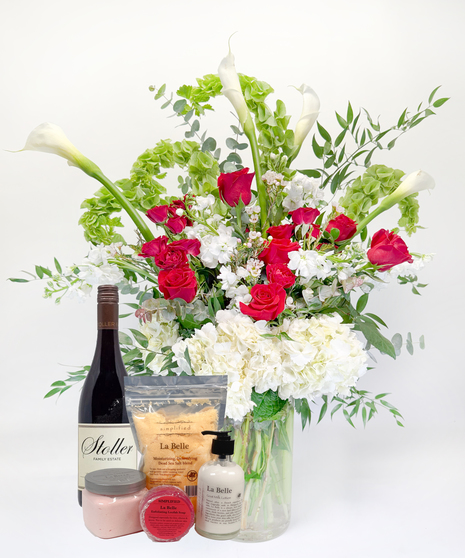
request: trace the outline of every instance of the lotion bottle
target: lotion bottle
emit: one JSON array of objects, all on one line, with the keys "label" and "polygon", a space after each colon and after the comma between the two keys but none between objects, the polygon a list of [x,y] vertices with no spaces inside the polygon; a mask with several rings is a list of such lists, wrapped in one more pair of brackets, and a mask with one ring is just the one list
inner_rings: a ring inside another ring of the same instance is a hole
[{"label": "lotion bottle", "polygon": [[229,432],[223,432],[203,431],[202,434],[218,436],[212,442],[212,454],[217,456],[217,458],[204,464],[199,470],[196,524],[195,529],[201,535],[210,539],[221,540],[233,539],[239,533],[241,524],[242,502],[244,487],[244,473],[241,467],[232,461],[231,457],[234,452],[234,440],[230,439]]}]

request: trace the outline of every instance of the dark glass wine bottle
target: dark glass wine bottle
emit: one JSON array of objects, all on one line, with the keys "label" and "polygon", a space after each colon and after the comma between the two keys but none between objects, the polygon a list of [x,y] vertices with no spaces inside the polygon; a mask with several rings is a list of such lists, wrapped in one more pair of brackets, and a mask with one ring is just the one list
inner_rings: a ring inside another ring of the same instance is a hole
[{"label": "dark glass wine bottle", "polygon": [[97,305],[98,327],[97,344],[93,360],[82,389],[79,406],[78,420],[79,426],[78,445],[78,499],[81,506],[85,475],[91,471],[108,468],[137,468],[137,450],[128,420],[124,399],[124,378],[127,374],[120,351],[118,336],[118,287],[111,285],[100,285],[98,289]]}]

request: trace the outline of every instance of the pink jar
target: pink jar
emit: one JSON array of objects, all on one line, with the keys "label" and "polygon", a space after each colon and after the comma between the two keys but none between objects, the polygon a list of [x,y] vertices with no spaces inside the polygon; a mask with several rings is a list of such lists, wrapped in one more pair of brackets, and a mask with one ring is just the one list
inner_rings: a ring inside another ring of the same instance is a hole
[{"label": "pink jar", "polygon": [[145,474],[140,471],[131,469],[117,468],[113,469],[103,469],[89,473],[85,476],[85,489],[82,495],[82,503],[84,522],[88,530],[97,537],[107,539],[142,531],[140,520],[139,505],[147,491]]}]

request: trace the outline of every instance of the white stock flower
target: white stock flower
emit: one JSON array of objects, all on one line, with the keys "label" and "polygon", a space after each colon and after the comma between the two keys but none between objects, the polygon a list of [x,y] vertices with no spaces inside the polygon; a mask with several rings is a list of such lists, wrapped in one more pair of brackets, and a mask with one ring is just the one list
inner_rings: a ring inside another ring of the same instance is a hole
[{"label": "white stock flower", "polygon": [[291,182],[286,185],[283,191],[287,194],[283,202],[283,206],[288,212],[293,211],[303,206],[315,208],[317,207],[319,201],[324,198],[324,192],[319,188],[320,183],[316,179],[310,178],[300,173],[296,173]]},{"label": "white stock flower", "polygon": [[[148,364],[148,368],[158,375],[167,375],[168,370],[160,371],[165,363],[165,354],[161,353],[162,347],[172,346],[176,343],[179,337],[178,331],[179,325],[173,318],[171,313],[160,307],[157,311],[152,313],[152,321],[142,324],[140,328],[141,333],[147,337],[148,341],[148,350],[141,348],[144,361],[148,355],[152,353],[156,353],[154,359]],[[151,299],[155,304],[144,305],[147,309],[155,307],[157,299]]]},{"label": "white stock flower", "polygon": [[211,207],[215,202],[215,197],[211,194],[210,194],[205,197],[201,196],[197,196],[194,201],[195,201],[194,205],[192,206],[192,210],[202,212]]},{"label": "white stock flower", "polygon": [[85,301],[90,295],[92,291],[92,286],[84,282],[74,283],[69,283],[68,281],[69,285],[68,290],[66,296],[71,299],[76,298],[80,302]]},{"label": "white stock flower", "polygon": [[113,244],[105,245],[102,243],[96,246],[93,246],[88,254],[87,258],[93,265],[108,264],[108,257],[114,257],[118,253],[122,246],[122,242]]},{"label": "white stock flower", "polygon": [[240,302],[247,304],[251,303],[252,297],[250,294],[249,288],[245,285],[240,285],[237,287],[232,287],[225,293],[227,297],[231,299],[230,308],[235,308],[240,309]]},{"label": "white stock flower", "polygon": [[302,112],[298,122],[297,122],[294,135],[295,141],[294,140],[295,145],[301,146],[304,140],[317,119],[320,108],[320,101],[317,95],[313,89],[307,85],[303,84],[297,90],[303,95],[303,103]]},{"label": "white stock flower", "polygon": [[301,284],[305,284],[315,277],[318,279],[323,280],[330,276],[333,270],[331,263],[324,255],[312,250],[307,250],[299,249],[298,251],[290,252],[288,265],[289,269],[293,270],[297,276],[301,278]]},{"label": "white stock flower", "polygon": [[220,272],[218,278],[221,282],[221,287],[225,292],[232,288],[236,286],[240,278],[231,270],[231,266],[227,266],[220,267]]},{"label": "white stock flower", "polygon": [[433,254],[424,254],[420,256],[413,256],[413,263],[406,262],[396,265],[387,271],[390,277],[412,277],[417,275],[420,270],[424,268],[424,266],[432,260]]},{"label": "white stock flower", "polygon": [[337,279],[335,279],[330,286],[324,285],[318,288],[318,296],[321,302],[324,302],[326,299],[337,296],[339,293],[337,286]]},{"label": "white stock flower", "polygon": [[90,285],[113,284],[117,284],[124,280],[124,274],[116,265],[110,264],[103,264],[99,266],[92,265],[91,263],[84,263],[79,266],[80,271],[77,276],[86,283]]}]

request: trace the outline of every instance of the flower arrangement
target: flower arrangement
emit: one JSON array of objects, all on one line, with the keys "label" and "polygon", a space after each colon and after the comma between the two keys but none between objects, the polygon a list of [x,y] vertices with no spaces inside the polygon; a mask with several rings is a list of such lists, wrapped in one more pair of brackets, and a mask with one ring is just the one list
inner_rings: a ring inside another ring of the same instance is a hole
[{"label": "flower arrangement", "polygon": [[[151,88],[187,129],[181,141],[163,140],[137,158],[129,178],[112,183],[94,163],[79,152],[56,125],[42,124],[31,133],[23,149],[57,153],[104,185],[93,197],[84,201],[80,223],[92,248],[82,263],[63,269],[55,259],[56,272],[38,265],[34,277],[46,280],[45,296],[61,300],[63,296],[87,297],[95,284],[115,283],[135,300],[130,304],[141,325],[120,336],[124,360],[130,374],[228,374],[227,417],[240,427],[236,457],[244,467],[249,481],[262,478],[272,451],[272,441],[288,438],[288,424],[278,420],[291,405],[301,414],[303,428],[310,420],[316,401],[322,400],[318,422],[331,407],[331,415],[340,410],[351,425],[358,414],[365,424],[375,416],[381,404],[402,427],[402,416],[383,394],[374,396],[358,388],[358,380],[367,370],[374,349],[395,358],[404,343],[399,333],[388,339],[383,333],[383,319],[365,311],[370,292],[393,279],[411,286],[416,295],[423,286],[416,274],[432,256],[411,253],[404,239],[418,229],[418,191],[434,188],[434,180],[422,170],[405,175],[403,171],[370,162],[379,151],[393,148],[398,138],[433,114],[448,98],[436,99],[437,87],[413,114],[405,110],[394,125],[383,130],[364,108],[355,113],[350,102],[344,115],[335,113],[340,132],[334,138],[317,120],[321,101],[307,84],[298,88],[303,100],[302,113],[293,130],[283,102],[279,99],[274,110],[265,103],[273,89],[267,83],[236,72],[231,51],[219,65],[218,75],[207,74],[194,85],[182,85],[173,96],[166,96],[166,85]],[[212,110],[211,99],[222,94],[228,98],[237,114],[224,158],[216,140],[201,131],[201,116]],[[396,228],[376,230],[370,238],[367,227],[375,217],[396,205],[401,212]],[[311,129],[317,125],[310,143],[317,167],[296,169],[295,162]],[[46,397],[61,394],[86,376],[87,367],[53,383]],[[250,509],[258,515],[267,494],[264,485],[249,483]],[[178,167],[180,196],[168,196],[162,183],[167,169]],[[117,213],[124,208],[137,228],[135,237],[123,237],[118,231],[122,225]],[[252,454],[246,453],[253,423],[259,433]],[[242,151],[250,149],[253,169],[243,165]],[[414,347],[409,333],[406,344],[411,353]]]},{"label": "flower arrangement", "polygon": [[[345,118],[335,113],[342,132],[334,139],[319,122],[311,146],[322,168],[297,171],[291,168],[318,116],[320,102],[314,90],[303,84],[298,90],[303,96],[302,114],[292,132],[284,103],[278,99],[274,112],[264,102],[273,89],[266,83],[237,73],[231,51],[221,63],[217,75],[205,75],[196,86],[180,86],[177,100],[165,97],[166,86],[149,88],[189,127],[182,142],[161,141],[138,158],[129,178],[113,184],[94,163],[81,154],[56,125],[42,124],[31,133],[23,149],[56,153],[104,184],[95,197],[82,202],[86,211],[79,221],[93,247],[82,263],[63,270],[56,261],[56,273],[41,265],[36,268],[38,278],[47,280],[45,297],[88,296],[94,284],[118,283],[124,292],[136,295],[134,306],[142,327],[132,331],[135,340],[124,334],[120,335],[126,363],[133,374],[229,374],[228,417],[240,421],[257,406],[257,401],[276,391],[282,400],[293,399],[305,425],[311,414],[310,405],[318,396],[344,410],[347,419],[364,409],[364,423],[375,415],[377,401],[356,389],[357,380],[366,372],[370,346],[394,358],[402,343],[397,333],[392,342],[381,334],[382,319],[363,312],[370,292],[393,277],[418,289],[417,272],[432,256],[410,253],[398,229],[376,231],[369,240],[366,225],[379,214],[397,204],[402,214],[398,224],[408,236],[418,228],[418,191],[434,188],[434,180],[421,170],[404,177],[404,172],[370,162],[375,151],[393,148],[398,137],[433,114],[448,98],[434,100],[438,87],[430,95],[428,105],[411,115],[405,110],[395,125],[383,131],[364,109],[355,116],[350,102]],[[209,100],[222,93],[231,101],[239,121],[231,127],[236,137],[226,139],[229,154],[223,161],[215,139],[200,133],[200,116],[213,109]],[[164,196],[164,170],[176,166],[186,173],[178,178],[183,197]],[[121,223],[113,214],[124,208],[137,226],[138,240],[128,243],[117,230]],[[85,376],[85,369],[63,381],[55,382],[47,397],[61,393]],[[242,166],[241,152],[250,146],[255,171]],[[399,425],[401,416],[389,405]],[[382,141],[389,133],[390,141],[384,146]],[[154,233],[147,222],[157,224]],[[355,148],[349,152],[349,138]],[[331,201],[324,198],[329,189]],[[359,295],[355,305],[350,298]]]}]

